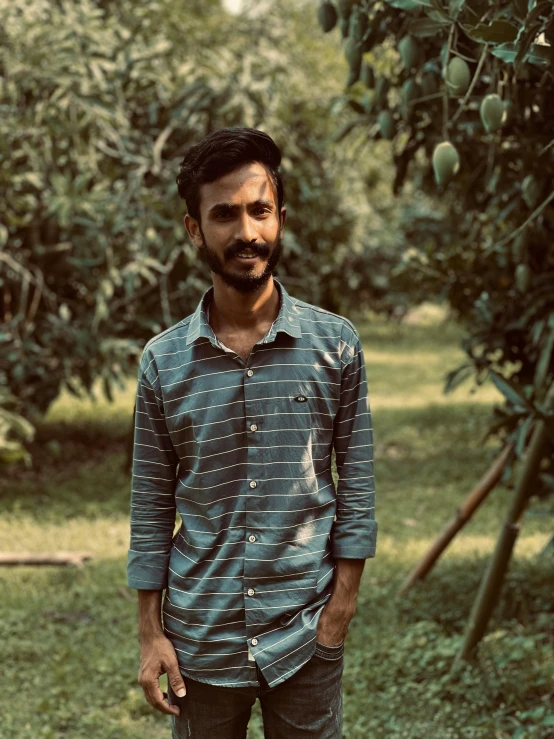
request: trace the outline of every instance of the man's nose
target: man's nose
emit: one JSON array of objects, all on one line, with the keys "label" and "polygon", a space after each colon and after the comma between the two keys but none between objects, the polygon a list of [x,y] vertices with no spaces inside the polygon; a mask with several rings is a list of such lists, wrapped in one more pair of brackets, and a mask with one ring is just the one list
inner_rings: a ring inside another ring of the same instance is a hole
[{"label": "man's nose", "polygon": [[252,220],[248,213],[243,213],[237,220],[237,226],[235,236],[236,241],[241,241],[245,243],[249,243],[255,241],[257,237]]}]

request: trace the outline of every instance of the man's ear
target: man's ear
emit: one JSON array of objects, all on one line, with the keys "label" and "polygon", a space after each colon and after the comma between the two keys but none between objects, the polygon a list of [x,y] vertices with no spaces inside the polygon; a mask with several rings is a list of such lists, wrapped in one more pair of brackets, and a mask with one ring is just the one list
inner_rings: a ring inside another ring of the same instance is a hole
[{"label": "man's ear", "polygon": [[286,207],[282,207],[281,209],[280,218],[280,234],[282,237],[282,232],[283,232],[286,219]]},{"label": "man's ear", "polygon": [[185,227],[194,246],[198,248],[202,248],[202,238],[200,230],[200,226],[197,221],[188,214],[186,214],[184,218],[184,223]]}]

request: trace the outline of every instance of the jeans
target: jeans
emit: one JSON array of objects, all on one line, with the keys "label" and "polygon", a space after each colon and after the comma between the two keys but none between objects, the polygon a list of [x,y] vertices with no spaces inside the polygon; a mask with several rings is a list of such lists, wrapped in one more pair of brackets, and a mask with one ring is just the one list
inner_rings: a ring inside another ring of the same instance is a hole
[{"label": "jeans", "polygon": [[344,662],[344,642],[335,646],[326,646],[316,642],[316,650],[313,656],[289,678],[275,687],[269,687],[258,667],[259,687],[223,687],[197,682],[185,676],[187,694],[182,698],[177,698],[169,686],[169,703],[180,706],[180,715],[171,717],[173,739],[245,739],[252,706],[259,697],[262,713],[265,739],[342,739],[342,677]]}]

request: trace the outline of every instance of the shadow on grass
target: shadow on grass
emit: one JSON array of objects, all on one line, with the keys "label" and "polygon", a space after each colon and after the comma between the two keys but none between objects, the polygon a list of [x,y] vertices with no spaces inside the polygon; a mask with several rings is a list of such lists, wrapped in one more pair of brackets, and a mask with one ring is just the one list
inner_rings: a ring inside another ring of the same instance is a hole
[{"label": "shadow on grass", "polygon": [[[481,581],[490,561],[490,555],[485,557],[453,558],[438,563],[434,569],[402,598],[395,599],[399,619],[406,624],[421,621],[432,621],[439,625],[445,634],[460,633],[465,627]],[[552,561],[545,559],[513,559],[504,582],[501,597],[494,612],[490,628],[498,628],[509,622],[515,622],[526,629],[539,625],[542,630],[545,625],[544,614],[550,614],[548,621],[550,626],[547,630],[554,645],[554,603],[552,599]]]},{"label": "shadow on grass", "polygon": [[101,424],[87,423],[82,425],[59,422],[44,422],[37,427],[35,439],[31,446],[33,461],[32,468],[19,467],[8,470],[0,482],[0,513],[23,514],[43,520],[58,520],[81,516],[95,516],[128,513],[130,490],[130,471],[128,467],[128,456],[130,436],[132,432],[132,419],[124,418]]}]

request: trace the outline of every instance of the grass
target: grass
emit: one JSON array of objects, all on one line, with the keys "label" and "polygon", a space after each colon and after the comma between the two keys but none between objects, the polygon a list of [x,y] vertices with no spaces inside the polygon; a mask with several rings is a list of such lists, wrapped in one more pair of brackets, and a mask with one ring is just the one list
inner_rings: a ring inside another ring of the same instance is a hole
[{"label": "grass", "polygon": [[[545,739],[554,736],[554,630],[551,557],[537,557],[553,531],[548,502],[534,502],[525,519],[505,586],[476,662],[451,675],[450,670],[477,589],[509,503],[511,490],[500,485],[458,536],[425,580],[402,600],[394,599],[397,588],[498,452],[495,441],[482,442],[492,404],[500,398],[489,384],[472,393],[468,384],[445,396],[442,392],[444,374],[462,361],[459,327],[430,311],[425,320],[394,326],[374,317],[356,323],[363,339],[375,433],[375,463],[379,530],[377,556],[366,563],[356,614],[347,637],[344,679],[345,719],[344,734],[347,739],[382,737],[393,739]],[[0,571],[0,690],[3,697],[0,739],[66,738],[71,739],[169,739],[168,719],[146,705],[136,679],[138,660],[135,593],[125,586],[125,565],[128,540],[129,477],[124,465],[133,404],[133,378],[112,404],[60,397],[38,429],[32,470],[13,470],[0,481],[0,549],[13,551],[65,549],[90,550],[95,558],[82,568],[5,568]],[[260,713],[257,705],[249,727],[249,739],[262,738]]]}]

